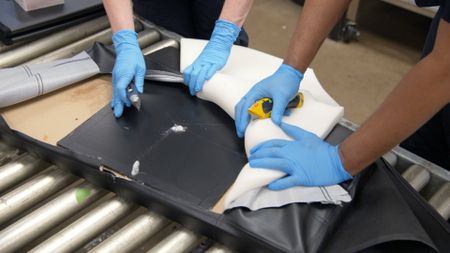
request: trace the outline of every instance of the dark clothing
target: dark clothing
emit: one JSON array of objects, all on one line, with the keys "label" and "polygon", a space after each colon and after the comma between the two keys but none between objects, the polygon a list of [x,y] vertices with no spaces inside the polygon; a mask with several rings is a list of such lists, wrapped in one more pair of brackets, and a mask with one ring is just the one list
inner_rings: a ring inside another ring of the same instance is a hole
[{"label": "dark clothing", "polygon": [[[134,0],[134,12],[146,19],[169,30],[177,33],[185,37],[190,38],[204,39],[209,40],[215,25],[215,22],[219,17],[225,0]],[[236,45],[248,46],[248,37],[243,28],[235,43]]]},{"label": "dark clothing", "polygon": [[439,6],[440,8],[441,13],[435,16],[438,16],[438,18],[441,18],[448,22],[450,22],[450,1],[448,0],[415,0],[417,5],[417,6],[422,7]]},{"label": "dark clothing", "polygon": [[[436,164],[450,170],[450,104],[447,104],[435,115],[419,129],[401,144],[400,146]],[[446,0],[416,0],[417,6],[427,6],[440,5],[440,7],[432,22],[425,44],[422,55],[423,58],[432,51],[435,41],[439,23],[442,19],[450,23],[450,1]]]}]

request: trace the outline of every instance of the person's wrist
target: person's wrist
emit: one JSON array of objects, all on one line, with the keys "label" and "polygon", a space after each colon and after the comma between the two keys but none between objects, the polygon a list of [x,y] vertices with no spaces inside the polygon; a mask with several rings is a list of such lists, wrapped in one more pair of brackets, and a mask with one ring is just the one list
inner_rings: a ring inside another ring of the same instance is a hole
[{"label": "person's wrist", "polygon": [[344,163],[345,158],[342,153],[339,145],[332,147],[334,155],[333,154],[335,165],[338,169],[339,173],[340,174],[342,179],[347,180],[352,179],[353,177],[351,173],[350,174],[348,170],[346,170]]},{"label": "person's wrist", "polygon": [[113,34],[112,38],[113,44],[116,50],[118,50],[121,46],[128,45],[135,46],[139,48],[138,37],[137,33],[135,31],[127,29],[123,29],[118,31]]}]

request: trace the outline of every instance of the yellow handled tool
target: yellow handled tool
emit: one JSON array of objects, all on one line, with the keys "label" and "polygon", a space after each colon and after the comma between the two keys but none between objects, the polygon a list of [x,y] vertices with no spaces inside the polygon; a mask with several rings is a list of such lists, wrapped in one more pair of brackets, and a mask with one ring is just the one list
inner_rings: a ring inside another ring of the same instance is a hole
[{"label": "yellow handled tool", "polygon": [[[248,110],[248,111],[251,115],[256,117],[260,119],[270,118],[272,110],[273,104],[273,102],[271,98],[262,98],[253,104]],[[299,93],[288,103],[287,108],[291,109],[296,108],[300,108],[303,104],[304,100],[304,96],[301,92],[297,92]]]}]

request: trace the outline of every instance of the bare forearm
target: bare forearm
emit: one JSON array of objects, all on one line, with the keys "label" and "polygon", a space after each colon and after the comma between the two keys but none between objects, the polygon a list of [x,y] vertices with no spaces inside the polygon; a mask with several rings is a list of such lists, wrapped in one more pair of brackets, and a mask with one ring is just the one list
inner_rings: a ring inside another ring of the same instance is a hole
[{"label": "bare forearm", "polygon": [[[422,60],[405,76],[377,111],[353,134],[346,139],[340,146],[340,154],[344,167],[351,174],[355,175],[369,164],[403,140],[411,134],[428,120],[446,104],[450,102],[450,55],[447,48],[450,41],[450,24],[441,22],[438,38],[439,42],[436,43],[435,48],[431,54]],[[443,34],[443,29],[447,29],[447,34]],[[447,28],[442,28],[444,24]]]},{"label": "bare forearm", "polygon": [[284,62],[290,65],[304,73],[316,54],[326,37],[333,27],[342,16],[349,4],[351,0],[307,0],[298,21],[296,29],[291,39],[287,55]]},{"label": "bare forearm", "polygon": [[107,13],[113,32],[115,32],[124,29],[134,30],[133,18],[131,0],[103,0],[103,4]]},{"label": "bare forearm", "polygon": [[221,14],[219,18],[222,19],[232,22],[240,27],[243,25],[251,8],[253,1],[254,0],[226,0],[222,9],[222,10]]}]

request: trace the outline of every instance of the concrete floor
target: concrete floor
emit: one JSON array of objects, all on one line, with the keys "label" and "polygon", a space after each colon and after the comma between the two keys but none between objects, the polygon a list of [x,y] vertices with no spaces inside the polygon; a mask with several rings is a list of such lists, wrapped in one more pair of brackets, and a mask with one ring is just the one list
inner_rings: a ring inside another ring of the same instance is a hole
[{"label": "concrete floor", "polygon": [[[358,40],[347,44],[327,39],[318,53],[311,66],[324,87],[339,103],[345,107],[345,117],[355,123],[360,124],[377,108],[393,88],[420,58],[420,54],[431,19],[404,10],[379,1],[367,0],[361,1],[357,21],[361,35]],[[256,0],[245,25],[250,37],[250,47],[266,52],[279,57],[283,57],[287,51],[289,40],[295,28],[296,21],[301,13],[301,7],[290,0]]]}]

